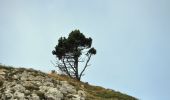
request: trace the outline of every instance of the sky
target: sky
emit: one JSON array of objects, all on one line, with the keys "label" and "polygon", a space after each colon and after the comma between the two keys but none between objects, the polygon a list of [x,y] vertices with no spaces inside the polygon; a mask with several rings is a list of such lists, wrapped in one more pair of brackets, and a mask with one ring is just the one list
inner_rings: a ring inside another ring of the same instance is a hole
[{"label": "sky", "polygon": [[0,0],[0,63],[17,67],[21,67],[32,68],[46,72],[56,69],[51,63],[50,61],[56,62],[55,56],[52,55],[52,51],[58,42],[58,38],[62,36],[67,36],[72,30],[79,29],[84,35],[93,39],[93,45],[97,50],[97,55],[93,56],[90,62],[91,66],[88,67],[82,80],[91,84],[113,89],[138,98],[141,100],[170,100],[170,44],[170,0]]}]

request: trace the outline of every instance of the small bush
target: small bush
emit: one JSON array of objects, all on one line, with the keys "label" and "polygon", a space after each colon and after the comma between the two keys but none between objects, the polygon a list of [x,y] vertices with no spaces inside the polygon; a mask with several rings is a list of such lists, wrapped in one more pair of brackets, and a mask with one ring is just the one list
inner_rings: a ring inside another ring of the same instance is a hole
[{"label": "small bush", "polygon": [[3,86],[3,81],[0,80],[0,87]]},{"label": "small bush", "polygon": [[39,91],[36,91],[36,94],[39,96],[40,100],[45,100],[45,96],[43,92]]},{"label": "small bush", "polygon": [[31,91],[35,90],[39,90],[39,87],[35,86],[25,86],[26,89]]}]

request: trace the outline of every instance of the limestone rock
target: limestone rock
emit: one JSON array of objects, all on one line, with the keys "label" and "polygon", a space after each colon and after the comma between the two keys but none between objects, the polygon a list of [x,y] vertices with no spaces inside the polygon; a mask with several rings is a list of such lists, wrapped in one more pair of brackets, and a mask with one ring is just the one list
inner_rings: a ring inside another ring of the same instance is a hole
[{"label": "limestone rock", "polygon": [[16,91],[14,94],[14,99],[20,100],[24,100],[25,96],[24,93],[23,93]]},{"label": "limestone rock", "polygon": [[76,93],[76,89],[71,85],[68,84],[67,81],[61,81],[62,86],[60,88],[61,92],[64,93]]},{"label": "limestone rock", "polygon": [[85,100],[85,98],[86,96],[84,91],[82,90],[76,90],[76,88],[68,83],[67,81],[61,81],[54,79],[50,77],[46,74],[42,72],[33,70],[34,69],[15,68],[11,68],[6,69],[0,69],[0,100]]}]

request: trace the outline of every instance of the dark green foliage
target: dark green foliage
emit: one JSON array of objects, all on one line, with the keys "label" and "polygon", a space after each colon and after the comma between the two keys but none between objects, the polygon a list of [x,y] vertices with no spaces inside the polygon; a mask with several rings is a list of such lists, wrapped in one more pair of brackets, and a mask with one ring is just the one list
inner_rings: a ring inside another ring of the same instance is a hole
[{"label": "dark green foliage", "polygon": [[51,70],[52,75],[53,74],[56,73],[55,70]]},{"label": "dark green foliage", "polygon": [[25,86],[26,89],[31,91],[35,90],[39,90],[39,88],[40,87],[31,85],[29,86]]},{"label": "dark green foliage", "polygon": [[[58,45],[56,45],[55,50],[52,51],[52,54],[56,56],[60,62],[61,63],[57,63],[57,67],[63,72],[70,76],[70,77],[74,77],[79,80],[80,80],[81,76],[82,76],[84,71],[88,65],[88,63],[91,57],[91,55],[95,55],[96,53],[96,49],[92,47],[91,49],[92,42],[92,38],[86,38],[83,33],[82,33],[78,30],[74,30],[69,34],[68,38],[64,37],[60,37],[58,41]],[[79,74],[78,68],[78,64],[80,61],[85,63],[84,69]],[[84,54],[86,56],[86,60],[82,59],[80,59],[82,55],[84,58]],[[88,51],[85,51],[86,50]]]},{"label": "dark green foliage", "polygon": [[46,98],[45,99],[45,94],[44,93],[40,91],[36,91],[36,93],[40,98],[40,100],[45,100]]},{"label": "dark green foliage", "polygon": [[11,66],[7,66],[0,64],[0,69],[5,69],[10,70],[15,69]]},{"label": "dark green foliage", "polygon": [[52,53],[58,57],[60,59],[58,60],[63,59],[61,58],[67,55],[67,54],[71,53],[70,56],[72,55],[72,56],[76,57],[80,57],[80,56],[82,52],[80,52],[84,49],[87,49],[91,47],[92,41],[92,39],[90,38],[86,38],[82,33],[81,34],[79,30],[74,30],[76,31],[73,31],[70,33],[68,38],[66,39],[65,37],[61,37],[58,41],[58,45],[56,46],[54,51]]},{"label": "dark green foliage", "polygon": [[93,48],[92,48],[87,52],[90,54],[96,54],[96,50]]},{"label": "dark green foliage", "polygon": [[3,86],[3,82],[4,81],[0,80],[0,87]]}]

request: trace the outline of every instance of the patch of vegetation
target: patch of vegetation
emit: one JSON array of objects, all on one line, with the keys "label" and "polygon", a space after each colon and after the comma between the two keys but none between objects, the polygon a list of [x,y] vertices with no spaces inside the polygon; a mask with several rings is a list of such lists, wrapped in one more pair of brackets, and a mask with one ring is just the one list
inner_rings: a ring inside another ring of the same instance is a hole
[{"label": "patch of vegetation", "polygon": [[103,87],[98,86],[94,86],[87,84],[89,83],[83,83],[85,82],[78,81],[73,78],[71,78],[65,75],[51,74],[49,74],[49,76],[57,80],[64,81],[68,81],[68,83],[72,85],[78,90],[84,90],[86,92],[87,96],[86,100],[139,100],[136,98],[122,93],[112,90],[103,88]]},{"label": "patch of vegetation", "polygon": [[40,100],[45,100],[46,99],[44,93],[40,91],[36,91],[35,95],[36,94],[39,96]]},{"label": "patch of vegetation", "polygon": [[11,66],[7,66],[0,64],[0,69],[4,69],[9,70],[15,69]]},{"label": "patch of vegetation", "polygon": [[3,86],[3,82],[4,81],[0,80],[0,87]]},{"label": "patch of vegetation", "polygon": [[29,86],[25,86],[26,89],[31,91],[35,90],[39,90],[39,88],[40,87],[31,85]]}]

